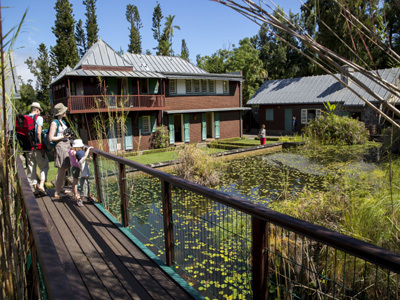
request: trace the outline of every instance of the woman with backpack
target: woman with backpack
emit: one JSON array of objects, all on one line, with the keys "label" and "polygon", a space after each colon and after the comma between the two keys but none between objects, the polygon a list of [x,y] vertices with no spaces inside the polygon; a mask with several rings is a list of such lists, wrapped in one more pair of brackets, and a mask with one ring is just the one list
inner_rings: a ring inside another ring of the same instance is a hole
[{"label": "woman with backpack", "polygon": [[55,166],[58,170],[56,177],[55,190],[54,199],[59,199],[66,196],[65,192],[62,188],[65,181],[66,172],[70,165],[69,153],[70,147],[69,134],[63,134],[68,127],[63,119],[66,115],[67,109],[62,103],[58,103],[54,108],[54,115],[57,119],[52,120],[50,124],[49,135],[49,141],[55,143],[55,156],[54,160]]}]

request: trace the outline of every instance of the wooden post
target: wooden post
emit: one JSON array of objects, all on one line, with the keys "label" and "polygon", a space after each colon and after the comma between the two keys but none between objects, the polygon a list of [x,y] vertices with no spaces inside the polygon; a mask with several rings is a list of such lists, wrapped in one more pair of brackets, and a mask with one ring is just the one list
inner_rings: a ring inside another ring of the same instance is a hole
[{"label": "wooden post", "polygon": [[97,195],[97,201],[100,203],[102,203],[101,190],[101,185],[99,176],[98,165],[98,161],[97,154],[95,153],[93,153],[94,172],[94,173],[96,185]]},{"label": "wooden post", "polygon": [[121,196],[121,210],[122,222],[121,222],[124,227],[127,227],[129,222],[128,217],[128,206],[126,196],[126,172],[125,165],[121,163],[119,163],[119,180]]},{"label": "wooden post", "polygon": [[253,277],[252,281],[253,297],[254,300],[267,300],[268,298],[268,233],[268,223],[253,216],[252,219],[252,255],[253,259],[252,272]]},{"label": "wooden post", "polygon": [[162,187],[162,194],[163,216],[164,230],[165,242],[166,262],[167,266],[172,266],[174,258],[173,235],[172,210],[171,199],[171,186],[169,182],[163,180],[161,181]]}]

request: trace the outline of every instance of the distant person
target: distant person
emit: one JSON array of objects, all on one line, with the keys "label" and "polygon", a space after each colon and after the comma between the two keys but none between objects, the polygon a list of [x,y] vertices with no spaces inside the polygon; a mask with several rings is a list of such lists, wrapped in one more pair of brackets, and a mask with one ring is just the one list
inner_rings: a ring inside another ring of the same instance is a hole
[{"label": "distant person", "polygon": [[264,123],[261,127],[261,128],[258,135],[260,139],[260,143],[261,145],[265,145],[266,137],[266,131]]},{"label": "distant person", "polygon": [[85,149],[87,150],[86,151],[80,150],[77,151],[75,155],[78,161],[79,166],[81,171],[80,184],[82,195],[87,199],[85,200],[89,199],[90,195],[90,188],[89,177],[90,177],[88,161],[90,159],[89,155],[90,149],[94,148],[93,147],[89,147]]},{"label": "distant person", "polygon": [[56,177],[54,199],[59,199],[67,195],[63,189],[63,185],[65,181],[66,173],[70,166],[69,152],[70,146],[70,142],[69,140],[70,134],[64,134],[68,127],[63,119],[66,115],[67,109],[62,103],[58,103],[54,108],[54,116],[57,118],[50,122],[49,137],[49,141],[55,143],[55,152],[54,165],[58,170]]},{"label": "distant person", "polygon": [[[45,151],[45,147],[43,145],[44,141],[42,141],[43,119],[40,115],[43,110],[38,102],[33,102],[30,106],[30,111],[29,115],[34,121],[37,114],[35,125],[35,147],[32,151],[26,152],[27,166],[27,177],[30,184],[34,188],[36,192],[40,194],[44,194],[45,192],[44,186],[49,168],[49,161]],[[37,165],[40,170],[40,178],[39,185],[37,185],[38,181],[37,172]]]},{"label": "distant person", "polygon": [[295,132],[296,132],[297,123],[296,118],[297,117],[293,117],[292,120],[292,131]]}]

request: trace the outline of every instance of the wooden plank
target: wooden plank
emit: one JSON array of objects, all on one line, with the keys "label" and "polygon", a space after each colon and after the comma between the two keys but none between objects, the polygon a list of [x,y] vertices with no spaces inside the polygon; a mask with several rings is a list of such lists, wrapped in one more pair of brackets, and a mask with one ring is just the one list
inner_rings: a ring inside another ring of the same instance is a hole
[{"label": "wooden plank", "polygon": [[[110,299],[110,296],[97,275],[96,271],[93,268],[86,255],[82,251],[77,241],[71,232],[69,226],[66,224],[64,219],[57,206],[62,208],[63,202],[65,200],[52,200],[46,206],[52,218],[53,222],[59,231],[69,253],[73,260],[75,265],[79,272],[86,287],[92,298],[97,299]],[[54,196],[54,190],[47,190],[48,194],[52,197]]]},{"label": "wooden plank", "polygon": [[[192,299],[193,297],[185,291],[173,280],[163,271],[160,268],[155,262],[146,255],[138,248],[134,245],[132,241],[121,232],[117,227],[113,226],[108,226],[107,229],[120,243],[141,266],[146,272],[160,284],[165,291],[167,293],[174,299]],[[89,209],[101,223],[106,223],[110,222],[106,216],[93,205],[93,209]],[[134,263],[131,267],[138,268]]]},{"label": "wooden plank", "polygon": [[[93,204],[89,203],[85,205],[85,209],[83,212],[88,221],[93,224],[100,224],[95,227],[98,232],[116,255],[124,266],[130,272],[131,276],[137,279],[152,297],[154,299],[172,299],[165,290],[141,265],[145,262],[140,263],[136,258],[137,253],[140,252],[140,256],[143,257],[143,255],[139,249],[130,241],[130,248],[136,248],[130,252],[122,245],[120,239],[128,239],[124,235],[116,237],[112,232],[120,232],[119,229],[100,213],[104,218],[99,219],[98,216],[99,211]],[[147,257],[143,258],[147,260],[146,265],[154,262]]]},{"label": "wooden plank", "polygon": [[47,209],[47,205],[51,205],[51,200],[49,196],[44,196],[46,197],[36,198],[37,202],[41,210],[42,214],[49,229],[50,234],[55,246],[62,265],[70,284],[72,290],[77,299],[91,299],[91,298],[74,263],[70,254],[62,238]]},{"label": "wooden plank", "polygon": [[110,223],[104,225],[93,219],[89,221],[83,213],[87,208],[83,207],[79,209],[70,202],[66,202],[67,206],[72,212],[75,211],[83,227],[83,231],[86,231],[88,239],[90,240],[104,261],[103,263],[109,267],[115,277],[123,288],[129,295],[131,297],[135,299],[151,299],[148,293],[124,265],[111,248],[112,243],[118,244],[118,241],[114,239],[111,243],[107,244],[104,238],[101,234],[102,229],[106,226],[115,226],[109,222]]}]

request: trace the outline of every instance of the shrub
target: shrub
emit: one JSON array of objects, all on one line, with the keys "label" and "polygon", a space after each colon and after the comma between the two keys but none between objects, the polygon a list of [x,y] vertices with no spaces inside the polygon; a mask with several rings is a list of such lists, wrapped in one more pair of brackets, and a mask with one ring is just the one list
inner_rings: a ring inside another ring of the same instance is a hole
[{"label": "shrub", "polygon": [[221,164],[218,160],[218,158],[209,155],[205,152],[195,146],[191,145],[186,145],[178,151],[178,158],[177,163],[174,168],[175,173],[180,177],[193,182],[209,187],[217,185],[221,179]]},{"label": "shrub", "polygon": [[400,130],[396,128],[388,127],[383,130],[383,150],[386,152],[390,152],[398,154],[400,154]]},{"label": "shrub", "polygon": [[165,126],[161,126],[156,128],[153,138],[153,144],[154,148],[167,148],[169,144],[169,138],[165,128],[163,127]]},{"label": "shrub", "polygon": [[312,121],[302,130],[307,138],[316,141],[324,145],[338,145],[342,144],[349,145],[363,144],[368,141],[368,133],[365,127],[364,123],[346,116],[339,116],[332,113],[328,113],[320,118]]}]

